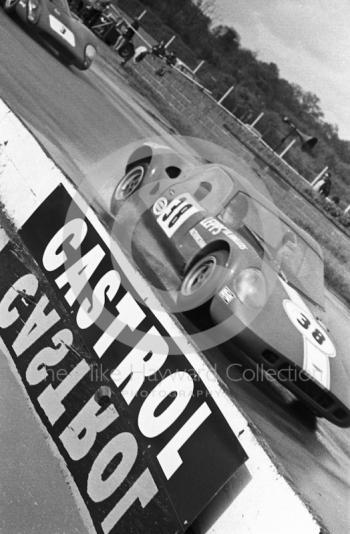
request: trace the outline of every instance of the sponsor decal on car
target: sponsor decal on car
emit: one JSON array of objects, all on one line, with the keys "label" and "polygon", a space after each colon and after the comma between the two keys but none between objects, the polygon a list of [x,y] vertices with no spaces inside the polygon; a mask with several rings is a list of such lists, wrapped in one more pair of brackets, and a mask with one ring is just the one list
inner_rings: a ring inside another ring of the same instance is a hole
[{"label": "sponsor decal on car", "polygon": [[189,193],[183,193],[172,200],[157,218],[157,222],[168,238],[172,237],[179,228],[193,215],[203,210],[203,209]]},{"label": "sponsor decal on car", "polygon": [[330,358],[334,358],[336,355],[335,347],[327,334],[324,330],[312,315],[312,314],[303,309],[301,309],[293,302],[289,300],[284,300],[283,303],[284,308],[289,318],[293,324],[302,335],[307,338],[308,341]]},{"label": "sponsor decal on car", "polygon": [[51,28],[73,47],[75,47],[75,37],[72,31],[70,30],[60,21],[57,18],[50,14],[49,17],[49,23]]},{"label": "sponsor decal on car", "polygon": [[232,291],[228,286],[224,286],[219,293],[219,295],[226,304],[230,304],[236,297],[234,293]]},{"label": "sponsor decal on car", "polygon": [[159,216],[164,212],[168,204],[168,202],[167,198],[163,197],[160,197],[155,203],[153,206],[153,211],[154,215]]},{"label": "sponsor decal on car", "polygon": [[227,237],[241,250],[245,250],[248,248],[245,243],[241,240],[237,234],[232,231],[214,217],[209,217],[203,220],[202,220],[200,224],[209,231],[212,235],[216,236],[222,233]]},{"label": "sponsor decal on car", "polygon": [[303,337],[304,347],[304,354],[303,369],[311,376],[326,388],[330,389],[330,358],[336,357],[336,349],[332,341],[324,329],[315,318],[299,294],[285,282],[281,278],[281,282],[290,298],[283,301],[283,307],[290,321]]},{"label": "sponsor decal on car", "polygon": [[[89,212],[85,214],[63,186],[59,186],[40,206],[18,233],[45,274],[46,283],[20,261],[11,243],[7,244],[0,254],[1,263],[8,274],[7,281],[0,284],[0,334],[34,407],[61,454],[85,502],[98,534],[123,534],[151,532],[182,533],[244,461],[246,456],[239,442],[198,374],[178,347],[172,356],[175,343],[150,309],[141,301],[110,250],[108,239],[96,230],[96,221]],[[107,393],[107,403],[98,401]]]},{"label": "sponsor decal on car", "polygon": [[191,233],[190,234],[196,242],[200,248],[204,248],[206,244],[205,241],[199,233],[196,228],[192,228],[189,233]]}]

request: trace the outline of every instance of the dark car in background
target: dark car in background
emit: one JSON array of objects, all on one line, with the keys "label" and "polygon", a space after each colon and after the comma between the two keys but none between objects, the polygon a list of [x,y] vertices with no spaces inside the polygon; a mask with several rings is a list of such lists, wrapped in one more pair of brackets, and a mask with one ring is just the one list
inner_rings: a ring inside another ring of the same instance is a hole
[{"label": "dark car in background", "polygon": [[59,53],[60,57],[65,63],[74,65],[81,70],[85,70],[89,68],[95,58],[97,52],[94,37],[90,30],[83,25],[81,21],[72,14],[66,0],[3,0],[2,4],[4,9],[8,14],[15,15],[32,30],[38,35],[43,36],[46,42]]}]

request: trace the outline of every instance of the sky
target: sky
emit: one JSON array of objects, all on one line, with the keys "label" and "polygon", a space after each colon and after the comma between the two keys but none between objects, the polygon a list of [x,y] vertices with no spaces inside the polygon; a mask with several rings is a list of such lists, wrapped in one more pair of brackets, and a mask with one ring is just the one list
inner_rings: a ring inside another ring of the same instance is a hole
[{"label": "sky", "polygon": [[277,63],[281,77],[298,84],[305,90],[315,93],[320,99],[320,106],[324,113],[326,122],[338,125],[340,138],[350,140],[350,0],[215,0],[215,22],[234,27],[241,37],[241,45],[256,52],[259,60]]}]

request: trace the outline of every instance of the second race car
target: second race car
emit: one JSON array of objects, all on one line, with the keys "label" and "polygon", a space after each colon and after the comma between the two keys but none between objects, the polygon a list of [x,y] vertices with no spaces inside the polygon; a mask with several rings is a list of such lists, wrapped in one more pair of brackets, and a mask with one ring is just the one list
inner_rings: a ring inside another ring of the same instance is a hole
[{"label": "second race car", "polygon": [[68,64],[73,64],[81,70],[85,70],[89,68],[95,58],[97,50],[94,43],[95,39],[90,30],[83,25],[81,21],[72,14],[68,5],[67,0],[3,0],[3,8],[7,13],[17,15],[19,19],[23,22],[38,34],[43,36],[46,42],[52,46],[60,55],[63,60]]}]

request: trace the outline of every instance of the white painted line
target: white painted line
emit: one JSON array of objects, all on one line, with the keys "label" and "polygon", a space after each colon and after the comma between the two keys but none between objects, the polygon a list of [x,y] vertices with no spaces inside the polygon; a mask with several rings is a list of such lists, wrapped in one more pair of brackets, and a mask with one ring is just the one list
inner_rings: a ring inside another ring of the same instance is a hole
[{"label": "white painted line", "polygon": [[11,113],[3,114],[3,104],[0,113],[2,119],[0,123],[0,196],[2,201],[6,206],[9,215],[19,229],[35,210],[60,182],[61,174],[54,164],[43,152],[37,142],[16,117]]}]

